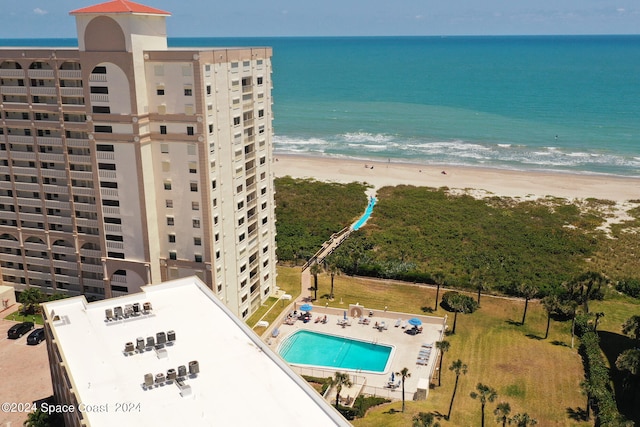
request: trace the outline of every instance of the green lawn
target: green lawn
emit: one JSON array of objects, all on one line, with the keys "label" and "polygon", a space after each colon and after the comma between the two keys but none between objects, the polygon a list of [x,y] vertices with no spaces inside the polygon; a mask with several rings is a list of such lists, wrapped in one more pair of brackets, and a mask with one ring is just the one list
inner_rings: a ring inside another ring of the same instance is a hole
[{"label": "green lawn", "polygon": [[[547,316],[538,301],[530,302],[525,326],[519,326],[525,303],[520,300],[483,296],[480,309],[476,313],[458,316],[457,334],[447,338],[451,343],[451,350],[445,354],[442,386],[432,390],[426,402],[408,402],[406,414],[393,411],[401,409],[401,401],[371,409],[365,418],[354,421],[355,426],[410,426],[412,417],[421,411],[445,415],[448,409],[455,379],[455,375],[447,369],[452,361],[459,358],[469,366],[468,374],[461,377],[450,421],[439,420],[443,426],[480,425],[480,404],[469,396],[479,381],[498,390],[498,401],[487,405],[487,425],[494,425],[492,412],[498,402],[505,401],[510,403],[513,413],[526,412],[538,420],[538,426],[587,426],[593,423],[570,420],[569,414],[585,408],[585,398],[580,394],[579,383],[584,377],[581,359],[577,352],[578,340],[575,349],[570,348],[570,323],[552,322],[549,339],[543,340]],[[414,285],[340,276],[335,278],[335,301],[327,300],[330,284],[329,276],[319,275],[319,304],[327,303],[333,307],[348,307],[348,304],[358,302],[368,308],[382,310],[386,305],[389,310],[424,314],[423,308],[434,308],[435,289]],[[433,314],[443,316],[448,313],[439,307]]]},{"label": "green lawn", "polygon": [[17,312],[15,312],[5,317],[6,320],[10,320],[19,322],[23,322],[28,321],[33,322],[36,324],[42,325],[43,323],[42,315],[41,314],[31,315],[23,315]]}]

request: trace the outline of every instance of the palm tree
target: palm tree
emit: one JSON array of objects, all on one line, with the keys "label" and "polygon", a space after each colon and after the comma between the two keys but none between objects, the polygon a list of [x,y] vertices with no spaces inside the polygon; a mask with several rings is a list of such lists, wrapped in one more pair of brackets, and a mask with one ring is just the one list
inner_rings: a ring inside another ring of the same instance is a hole
[{"label": "palm tree", "polygon": [[597,299],[602,298],[602,286],[607,284],[608,280],[604,274],[591,271],[589,271],[575,278],[568,284],[570,297],[583,306],[584,313],[589,313],[589,308],[588,301],[591,299]]},{"label": "palm tree", "polygon": [[18,300],[23,306],[23,314],[35,314],[39,312],[40,308],[40,303],[46,301],[47,297],[37,288],[27,288],[19,294]]},{"label": "palm tree", "polygon": [[594,329],[592,330],[595,332],[597,332],[597,328],[600,318],[604,317],[606,313],[602,312],[597,312],[595,315]]},{"label": "palm tree", "polygon": [[409,372],[408,368],[404,367],[401,371],[395,374],[401,376],[402,384],[402,412],[406,411],[405,410],[405,379],[410,377],[411,375]]},{"label": "palm tree", "polygon": [[640,341],[640,315],[635,315],[627,319],[622,326],[622,332],[632,338]]},{"label": "palm tree", "polygon": [[440,350],[441,354],[440,353],[439,367],[438,382],[438,386],[441,386],[442,366],[444,354],[448,351],[450,347],[450,343],[445,340],[441,340],[443,341],[437,341],[435,344],[436,348]]},{"label": "palm tree", "polygon": [[510,404],[507,402],[500,402],[497,406],[493,413],[496,417],[496,421],[499,423],[501,422],[503,427],[506,427],[506,425],[509,420],[508,415],[510,414],[511,410]]},{"label": "palm tree", "polygon": [[457,323],[457,316],[458,312],[466,313],[473,312],[475,308],[475,301],[469,296],[457,293],[449,298],[447,302],[450,308],[454,310],[454,322],[451,334],[455,334]]},{"label": "palm tree", "polygon": [[330,300],[333,300],[334,296],[334,279],[336,275],[340,275],[340,270],[336,263],[332,259],[327,265],[327,272],[330,274],[331,284],[330,292],[329,297]]},{"label": "palm tree", "polygon": [[477,392],[471,392],[470,394],[471,398],[480,400],[481,406],[481,426],[484,427],[485,423],[485,407],[487,402],[493,402],[497,397],[497,391],[493,388],[482,383],[478,383],[476,387]]},{"label": "palm tree", "polygon": [[319,264],[315,263],[310,267],[310,272],[314,279],[314,300],[317,300],[318,282],[318,277],[316,276],[322,272],[322,268]]},{"label": "palm tree", "polygon": [[438,303],[440,288],[444,283],[444,275],[442,272],[438,271],[432,275],[432,279],[435,284],[436,284],[437,288],[436,294],[435,305],[434,310],[437,310],[438,306]]},{"label": "palm tree", "polygon": [[548,337],[550,325],[552,315],[557,313],[557,311],[560,305],[559,298],[555,295],[550,295],[543,298],[542,303],[547,313],[547,322],[545,335],[543,339],[547,339]]},{"label": "palm tree", "polygon": [[589,420],[590,418],[590,414],[591,396],[594,390],[594,389],[589,380],[585,380],[580,382],[581,393],[586,396],[587,399],[586,404],[586,419]]},{"label": "palm tree", "polygon": [[509,420],[509,424],[514,424],[518,427],[523,427],[532,426],[537,424],[537,420],[533,418],[532,418],[526,413],[519,413],[515,415]]},{"label": "palm tree", "polygon": [[435,416],[431,413],[419,412],[413,419],[412,427],[440,427],[440,424],[437,422],[435,422]]},{"label": "palm tree", "polygon": [[488,289],[484,282],[483,278],[479,275],[478,274],[474,274],[471,279],[471,281],[472,285],[476,288],[478,292],[477,295],[477,302],[479,308],[480,306],[481,292]]},{"label": "palm tree", "polygon": [[529,300],[535,297],[538,292],[538,288],[534,286],[527,283],[524,283],[519,286],[518,291],[521,296],[525,298],[525,304],[523,316],[521,323],[524,326],[526,317],[528,305]]},{"label": "palm tree", "polygon": [[338,409],[340,398],[340,393],[343,386],[350,387],[353,385],[347,373],[335,372],[334,377],[330,381],[330,386],[336,386],[336,403],[335,405]]},{"label": "palm tree", "polygon": [[450,418],[451,412],[459,380],[460,375],[463,374],[463,375],[467,373],[467,365],[463,363],[460,359],[455,360],[449,368],[450,371],[454,371],[456,375],[456,379],[452,396],[447,417],[446,418],[448,421]]}]

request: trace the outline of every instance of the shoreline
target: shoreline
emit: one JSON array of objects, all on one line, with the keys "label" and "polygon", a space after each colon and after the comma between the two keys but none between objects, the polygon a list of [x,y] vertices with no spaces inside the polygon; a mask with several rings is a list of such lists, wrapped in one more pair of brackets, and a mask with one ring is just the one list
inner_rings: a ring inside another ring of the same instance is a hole
[{"label": "shoreline", "polygon": [[385,186],[410,185],[437,188],[446,187],[456,192],[465,192],[475,197],[498,196],[532,199],[543,198],[548,196],[564,198],[568,200],[594,198],[624,203],[640,199],[640,178],[541,171],[524,171],[470,166],[434,165],[405,162],[372,161],[279,153],[274,155],[273,166],[276,178],[289,175],[295,178],[311,178],[321,181],[348,183],[353,182],[366,182],[376,190]]}]

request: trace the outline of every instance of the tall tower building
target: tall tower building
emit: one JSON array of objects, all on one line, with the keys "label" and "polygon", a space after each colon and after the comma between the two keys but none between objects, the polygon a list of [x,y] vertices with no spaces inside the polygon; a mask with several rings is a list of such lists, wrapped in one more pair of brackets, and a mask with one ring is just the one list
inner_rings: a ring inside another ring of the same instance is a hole
[{"label": "tall tower building", "polygon": [[0,265],[5,284],[14,284],[17,290],[36,286],[46,293],[60,292],[100,299],[138,292],[141,286],[192,275],[198,275],[237,316],[247,318],[275,289],[275,227],[272,167],[271,48],[168,49],[165,22],[170,13],[125,0],[115,0],[70,12],[76,19],[79,49],[0,48]]}]

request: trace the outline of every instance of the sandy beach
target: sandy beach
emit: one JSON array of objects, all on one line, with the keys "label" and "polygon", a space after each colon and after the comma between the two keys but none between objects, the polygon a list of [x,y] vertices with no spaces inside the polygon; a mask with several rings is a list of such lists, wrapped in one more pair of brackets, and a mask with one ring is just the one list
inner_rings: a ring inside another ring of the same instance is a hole
[{"label": "sandy beach", "polygon": [[572,199],[596,198],[622,202],[640,199],[640,178],[630,178],[562,173],[512,171],[495,169],[453,166],[437,166],[390,162],[370,162],[354,160],[278,154],[274,167],[276,178],[289,175],[296,178],[313,178],[321,181],[344,182],[366,182],[376,189],[384,186],[407,185],[435,187],[447,187],[451,189],[467,190],[472,194],[475,189],[480,197],[482,194],[526,198],[537,198],[551,196]]},{"label": "sandy beach", "polygon": [[277,154],[274,169],[276,178],[289,175],[295,178],[313,178],[320,181],[339,182],[365,182],[373,186],[369,193],[374,194],[376,189],[386,186],[407,185],[435,187],[447,187],[456,192],[465,192],[475,197],[480,197],[496,195],[529,199],[535,199],[551,196],[575,200],[590,198],[611,200],[617,202],[611,213],[619,220],[626,219],[625,211],[639,204],[628,201],[640,199],[640,178],[634,178],[527,171],[517,171],[455,166],[439,166],[392,162],[377,162],[319,157]]}]

